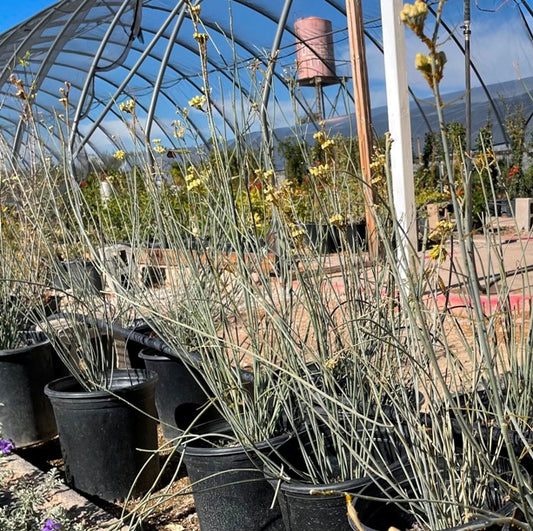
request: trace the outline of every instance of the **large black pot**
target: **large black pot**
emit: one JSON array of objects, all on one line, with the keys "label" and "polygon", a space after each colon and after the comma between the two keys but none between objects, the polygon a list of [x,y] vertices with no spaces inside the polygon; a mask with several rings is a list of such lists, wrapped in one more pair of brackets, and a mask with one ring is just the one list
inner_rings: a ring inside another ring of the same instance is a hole
[{"label": "large black pot", "polygon": [[[183,431],[189,428],[204,406],[209,400],[205,391],[207,387],[199,371],[178,358],[170,358],[159,353],[153,349],[145,348],[139,353],[139,358],[143,360],[147,369],[157,373],[158,379],[156,386],[156,406],[163,433],[165,439],[171,440],[181,435]],[[202,422],[206,421],[219,416],[212,406],[209,411],[203,413],[201,417]]]},{"label": "large black pot", "polygon": [[58,434],[51,405],[43,390],[45,385],[52,381],[56,377],[53,360],[53,350],[49,341],[42,335],[37,334],[32,337],[28,335],[28,344],[23,347],[5,350],[0,350],[0,423],[2,427],[3,436],[14,441],[17,447],[21,447],[48,440]]},{"label": "large black pot", "polygon": [[346,241],[348,248],[355,250],[367,250],[367,242],[366,240],[367,236],[366,223],[364,220],[359,222],[349,223],[346,227]]},{"label": "large black pot", "polygon": [[[413,468],[408,462],[403,466],[397,466],[392,469],[393,485],[382,482],[376,481],[361,491],[361,497],[354,497],[352,505],[359,521],[356,525],[350,517],[348,519],[352,530],[361,531],[387,531],[392,527],[404,531],[412,529],[416,520],[414,514],[407,511],[406,504],[397,499],[397,487],[401,488],[407,498],[418,499],[419,495],[413,487],[416,476]],[[510,517],[515,507],[512,503],[507,503],[509,494],[512,490],[511,486],[503,488],[504,480],[512,478],[509,462],[506,458],[500,457],[496,463],[496,470],[498,477],[502,479],[501,483],[496,479],[491,479],[488,488],[486,504],[481,510],[496,513]],[[490,517],[478,517],[468,524],[450,528],[441,529],[438,531],[452,531],[482,529],[489,531],[498,531],[503,527],[499,524],[492,524]],[[475,480],[480,474],[474,469],[469,469],[470,476]],[[443,461],[443,472],[448,467]],[[449,503],[449,499],[442,502]],[[458,461],[462,456],[458,455]]]},{"label": "large black pot", "polygon": [[194,447],[188,444],[184,449],[184,460],[192,486],[196,509],[202,531],[231,531],[235,529],[241,529],[249,531],[280,531],[284,529],[280,508],[274,501],[274,492],[263,474],[263,462],[258,453],[276,459],[278,454],[284,452],[284,445],[289,444],[292,438],[288,435],[283,435],[247,448],[242,446],[220,447]]},{"label": "large black pot", "polygon": [[47,385],[45,391],[52,403],[57,423],[67,482],[70,486],[87,494],[96,496],[107,501],[123,500],[130,493],[134,496],[144,493],[151,487],[159,471],[157,454],[151,453],[158,448],[155,402],[155,389],[157,375],[148,371],[128,369],[114,371],[111,376],[110,391],[84,391],[73,377],[60,378]]},{"label": "large black pot", "polygon": [[327,254],[336,252],[339,246],[339,238],[338,229],[333,226],[325,224],[307,223],[305,225],[305,238],[308,244],[317,250],[317,252]]},{"label": "large black pot", "polygon": [[368,488],[374,482],[369,478],[364,478],[331,484],[315,484],[299,482],[282,482],[278,498],[286,531],[306,531],[321,530],[350,531],[350,525],[347,518],[347,503],[345,493],[355,495],[363,489]]},{"label": "large black pot", "polygon": [[58,269],[55,273],[52,279],[52,287],[57,289],[66,290],[70,289],[79,294],[92,293],[97,293],[101,291],[103,287],[103,282],[101,274],[92,261],[84,259],[78,259],[76,260],[60,262],[58,265]]},{"label": "large black pot", "polygon": [[[146,363],[138,356],[146,347],[144,344],[134,339],[133,334],[129,334],[124,337],[125,346],[124,345],[127,358],[126,363],[128,363],[131,368],[146,368]],[[155,334],[152,327],[146,322],[141,322],[133,325],[131,328],[131,332],[145,336],[148,338],[155,337]]]}]

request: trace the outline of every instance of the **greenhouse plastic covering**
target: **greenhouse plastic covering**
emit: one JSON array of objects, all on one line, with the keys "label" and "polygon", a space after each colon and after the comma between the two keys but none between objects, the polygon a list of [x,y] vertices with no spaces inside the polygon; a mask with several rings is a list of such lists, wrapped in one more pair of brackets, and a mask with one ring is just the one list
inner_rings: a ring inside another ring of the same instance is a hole
[{"label": "greenhouse plastic covering", "polygon": [[[20,99],[20,83],[32,101],[37,132],[51,155],[59,157],[65,144],[79,159],[83,155],[100,158],[130,145],[120,104],[134,99],[138,124],[135,133],[142,138],[157,139],[175,150],[190,141],[208,142],[210,134],[203,111],[190,109],[189,100],[203,93],[204,82],[195,31],[187,4],[179,0],[62,0],[0,35],[0,131],[5,141],[24,157],[30,148],[32,135],[24,100]],[[323,88],[323,113],[330,128],[348,135],[354,129],[351,73],[345,3],[341,0],[202,0],[199,31],[209,34],[206,69],[210,82],[210,94],[219,118],[217,124],[229,139],[237,130],[256,134],[267,115],[278,139],[289,133],[296,122],[315,128],[319,94],[315,87],[299,86],[297,82],[294,24],[298,18],[314,16],[331,20],[338,83]],[[491,121],[496,142],[505,142],[503,125],[505,114],[519,107],[529,120],[533,107],[528,89],[533,88],[531,9],[527,1],[472,0],[472,111],[474,131]],[[445,119],[464,121],[463,0],[450,0],[445,4],[439,40],[448,57],[442,89],[450,103],[445,109]],[[362,1],[374,128],[381,135],[387,128],[380,7],[377,0]],[[422,139],[427,130],[435,127],[435,109],[426,82],[414,68],[414,55],[424,48],[415,36],[406,31],[414,140]],[[176,126],[185,108],[189,108],[188,119],[195,137],[176,135]],[[434,22],[433,14],[427,21],[429,29]]]}]

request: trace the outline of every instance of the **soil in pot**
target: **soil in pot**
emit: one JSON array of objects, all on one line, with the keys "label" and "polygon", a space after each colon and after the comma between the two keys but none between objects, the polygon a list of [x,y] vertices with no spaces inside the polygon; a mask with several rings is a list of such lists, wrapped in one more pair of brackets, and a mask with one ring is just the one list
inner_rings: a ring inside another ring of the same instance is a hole
[{"label": "soil in pot", "polygon": [[13,439],[17,447],[21,447],[45,441],[55,436],[57,432],[55,420],[50,402],[44,393],[44,387],[56,377],[53,359],[53,350],[49,341],[44,335],[32,332],[25,335],[26,345],[14,349],[0,350],[0,408],[0,422],[4,438]]},{"label": "soil in pot", "polygon": [[112,372],[110,391],[84,391],[72,376],[55,380],[46,386],[45,391],[52,403],[57,423],[67,482],[70,486],[84,493],[110,501],[122,500],[129,494],[135,496],[146,492],[152,485],[158,474],[159,466],[156,450],[158,446],[155,401],[156,374],[146,371],[127,369]]}]

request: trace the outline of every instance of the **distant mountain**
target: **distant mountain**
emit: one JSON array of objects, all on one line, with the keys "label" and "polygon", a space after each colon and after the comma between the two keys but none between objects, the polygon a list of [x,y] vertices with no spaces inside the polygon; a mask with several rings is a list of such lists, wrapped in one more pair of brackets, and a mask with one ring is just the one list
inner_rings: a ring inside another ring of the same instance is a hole
[{"label": "distant mountain", "polygon": [[[528,122],[528,128],[532,127],[530,121],[533,114],[533,76],[522,80],[504,82],[487,86],[487,92],[481,87],[474,87],[471,92],[472,139],[474,143],[480,129],[490,121],[492,125],[494,145],[507,144],[503,126],[508,109],[522,108]],[[410,106],[413,149],[415,149],[419,138],[422,147],[425,135],[430,129],[438,133],[438,121],[434,102],[427,100],[419,100],[418,105],[413,101]],[[445,103],[444,116],[447,123],[465,121],[465,93],[460,91],[444,95],[443,99]],[[355,114],[326,119],[326,128],[330,134],[341,134],[345,136],[357,133]],[[377,135],[382,136],[388,129],[387,106],[381,106],[371,110],[373,128]],[[317,130],[317,125],[310,123],[298,126],[298,135],[312,144],[312,136]],[[295,129],[285,127],[274,130],[274,140],[278,142],[295,135]],[[252,133],[246,140],[252,145],[258,145],[261,140],[261,133]],[[276,165],[280,170],[283,166],[283,160],[275,149]]]}]

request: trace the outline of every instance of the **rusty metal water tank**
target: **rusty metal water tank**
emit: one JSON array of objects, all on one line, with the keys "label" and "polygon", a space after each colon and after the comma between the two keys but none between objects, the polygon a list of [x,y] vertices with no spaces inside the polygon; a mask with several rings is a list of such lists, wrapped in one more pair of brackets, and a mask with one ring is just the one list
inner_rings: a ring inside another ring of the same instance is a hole
[{"label": "rusty metal water tank", "polygon": [[331,21],[313,16],[296,20],[294,27],[296,38],[296,50],[298,77],[298,82],[302,85],[314,85],[319,84],[324,85],[336,83],[338,81],[336,76],[333,38]]}]

